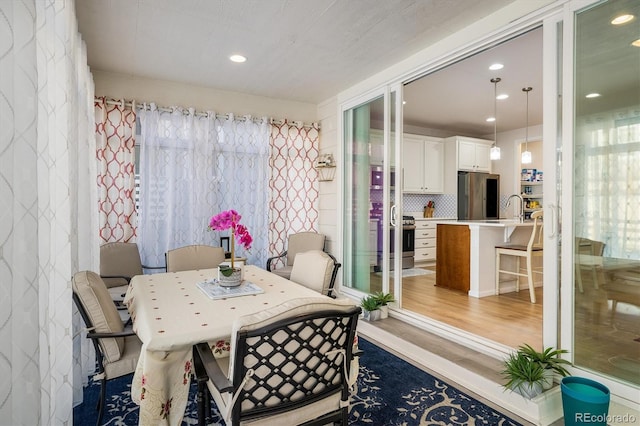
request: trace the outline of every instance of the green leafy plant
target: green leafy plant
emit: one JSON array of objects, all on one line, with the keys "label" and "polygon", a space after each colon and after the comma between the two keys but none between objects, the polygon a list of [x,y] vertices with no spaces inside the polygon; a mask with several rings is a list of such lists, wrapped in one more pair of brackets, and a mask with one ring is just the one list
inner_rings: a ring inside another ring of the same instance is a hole
[{"label": "green leafy plant", "polygon": [[524,344],[518,348],[518,351],[531,360],[540,364],[544,370],[552,370],[564,377],[570,375],[565,366],[570,366],[574,365],[570,361],[560,358],[561,353],[562,354],[568,353],[568,351],[563,349],[554,349],[550,347],[546,348],[543,352],[538,352],[528,344]]},{"label": "green leafy plant", "polygon": [[392,294],[379,291],[379,292],[374,293],[372,297],[377,301],[380,306],[385,306],[391,303],[395,302],[395,300]]},{"label": "green leafy plant", "polygon": [[366,311],[373,311],[377,309],[381,306],[378,301],[374,296],[368,296],[362,299],[360,304],[362,308]]},{"label": "green leafy plant", "polygon": [[541,392],[544,379],[544,367],[538,362],[533,360],[522,352],[518,351],[510,354],[504,362],[504,369],[501,373],[508,381],[503,385],[505,388],[516,392],[524,396],[532,397]]},{"label": "green leafy plant", "polygon": [[233,273],[235,269],[230,266],[226,265],[220,265],[219,268],[220,273],[225,276],[228,277],[230,277]]}]

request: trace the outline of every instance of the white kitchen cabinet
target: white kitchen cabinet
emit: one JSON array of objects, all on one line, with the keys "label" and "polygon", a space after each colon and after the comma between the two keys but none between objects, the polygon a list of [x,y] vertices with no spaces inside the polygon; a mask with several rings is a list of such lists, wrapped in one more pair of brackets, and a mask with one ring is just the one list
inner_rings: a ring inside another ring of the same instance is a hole
[{"label": "white kitchen cabinet", "polygon": [[436,243],[437,231],[436,222],[433,221],[416,218],[415,225],[416,223],[415,236],[415,252],[414,261],[417,263],[431,262],[436,260]]},{"label": "white kitchen cabinet", "polygon": [[460,137],[453,137],[457,139],[457,148],[458,170],[474,171],[479,172],[491,172],[490,149],[493,141],[472,138]]},{"label": "white kitchen cabinet", "polygon": [[403,137],[403,192],[408,193],[442,193],[444,180],[443,176],[444,164],[444,146],[441,138],[405,134]]},{"label": "white kitchen cabinet", "polygon": [[[369,136],[369,145],[370,163],[373,165],[384,165],[384,136],[382,131],[377,129],[370,129]],[[390,162],[393,168],[395,160],[395,151],[391,149],[390,154]],[[395,137],[395,133],[391,132],[390,138]]]}]

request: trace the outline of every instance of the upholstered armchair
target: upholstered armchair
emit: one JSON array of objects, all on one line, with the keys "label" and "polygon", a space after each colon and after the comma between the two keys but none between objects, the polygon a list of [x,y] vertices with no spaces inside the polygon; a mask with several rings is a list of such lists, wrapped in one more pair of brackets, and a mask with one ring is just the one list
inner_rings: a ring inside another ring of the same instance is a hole
[{"label": "upholstered armchair", "polygon": [[[289,235],[286,250],[277,256],[272,257],[267,260],[266,267],[267,271],[269,271],[288,279],[290,278],[295,257],[299,253],[311,250],[323,250],[325,242],[325,235],[313,232],[301,232]],[[276,267],[279,261],[284,261],[284,266]]]},{"label": "upholstered armchair", "polygon": [[167,272],[174,272],[190,270],[205,269],[209,269],[216,268],[225,261],[225,255],[223,247],[218,247],[203,245],[191,245],[170,250],[166,254],[166,262]]},{"label": "upholstered armchair", "polygon": [[101,386],[98,413],[97,425],[101,424],[104,411],[107,389],[107,381],[134,372],[137,364],[141,349],[141,342],[132,330],[126,330],[105,284],[98,274],[90,271],[83,271],[75,274],[72,279],[73,299],[86,326],[88,338],[92,340],[95,349],[97,372],[93,380],[100,380]]},{"label": "upholstered armchair", "polygon": [[165,266],[154,267],[143,265],[141,259],[138,247],[136,243],[112,242],[100,245],[100,274],[111,295],[113,300],[121,301],[130,281],[133,276],[143,274],[145,269],[150,269],[165,270]]},{"label": "upholstered armchair", "polygon": [[335,298],[333,292],[338,270],[341,265],[331,254],[318,250],[311,250],[296,254],[291,273],[290,280],[317,291],[322,294]]}]

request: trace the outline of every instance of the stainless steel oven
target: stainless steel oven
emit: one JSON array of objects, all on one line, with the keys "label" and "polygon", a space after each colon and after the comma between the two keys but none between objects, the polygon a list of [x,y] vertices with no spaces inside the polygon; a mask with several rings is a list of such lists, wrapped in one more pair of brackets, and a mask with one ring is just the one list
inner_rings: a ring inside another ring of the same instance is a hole
[{"label": "stainless steel oven", "polygon": [[[411,216],[403,216],[403,222],[401,226],[402,232],[402,253],[401,268],[405,269],[414,268],[415,246],[415,219]],[[390,229],[390,270],[394,270],[395,248],[395,229],[392,225]],[[378,252],[379,253],[377,270],[381,270],[382,260],[382,254],[381,243]]]}]

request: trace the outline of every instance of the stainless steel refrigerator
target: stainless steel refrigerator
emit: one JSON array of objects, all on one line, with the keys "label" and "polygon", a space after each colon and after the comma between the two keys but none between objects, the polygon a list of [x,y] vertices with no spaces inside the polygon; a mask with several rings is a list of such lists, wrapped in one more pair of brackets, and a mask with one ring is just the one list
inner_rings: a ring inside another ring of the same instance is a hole
[{"label": "stainless steel refrigerator", "polygon": [[458,196],[457,200],[458,214],[458,220],[475,220],[498,219],[500,214],[500,175],[487,173],[458,171]]}]

